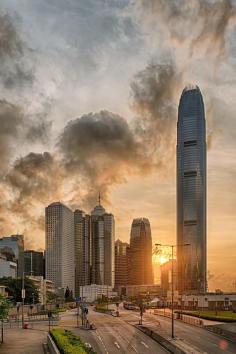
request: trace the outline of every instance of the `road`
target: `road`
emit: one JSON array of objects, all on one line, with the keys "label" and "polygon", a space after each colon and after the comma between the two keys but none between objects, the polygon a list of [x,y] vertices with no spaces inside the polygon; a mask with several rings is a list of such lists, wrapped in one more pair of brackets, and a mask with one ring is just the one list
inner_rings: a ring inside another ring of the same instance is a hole
[{"label": "road", "polygon": [[[236,353],[236,345],[231,342],[224,340],[220,337],[202,328],[201,328],[186,324],[180,321],[175,321],[175,336],[182,339],[192,347],[198,349],[204,353],[211,354],[221,354]],[[152,314],[148,311],[144,315],[144,323],[151,325],[153,330],[158,330],[159,329],[163,330],[170,335],[171,333],[171,319],[165,317]],[[137,322],[139,315],[137,312],[125,310],[120,310],[121,317],[126,321],[131,322]]]},{"label": "road", "polygon": [[76,312],[73,310],[61,315],[60,326],[71,330],[80,336],[83,341],[91,344],[95,351],[99,354],[155,354],[153,353],[162,354],[170,353],[153,340],[122,319],[122,317],[117,318],[112,316],[95,312],[92,307],[89,307],[89,316],[88,316],[90,323],[93,322],[96,326],[97,330],[86,330],[75,328],[76,322]]}]

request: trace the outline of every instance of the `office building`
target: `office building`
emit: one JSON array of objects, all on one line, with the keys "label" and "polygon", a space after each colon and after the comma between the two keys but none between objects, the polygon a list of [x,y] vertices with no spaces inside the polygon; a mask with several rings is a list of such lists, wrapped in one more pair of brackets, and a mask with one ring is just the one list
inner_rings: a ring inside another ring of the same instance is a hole
[{"label": "office building", "polygon": [[149,285],[153,284],[153,279],[152,256],[152,240],[150,223],[148,219],[144,218],[138,218],[133,220],[131,230],[130,240],[129,263],[129,285]]},{"label": "office building", "polygon": [[24,268],[25,276],[30,276],[28,275],[35,276],[44,276],[44,256],[43,252],[36,251],[32,250],[28,250],[24,251]]},{"label": "office building", "polygon": [[10,260],[7,257],[7,256],[0,252],[0,278],[5,277],[9,277],[16,278],[17,276],[17,265],[16,261]]},{"label": "office building", "polygon": [[[162,264],[161,264],[160,268],[161,272],[161,287],[164,293],[167,294],[168,291],[172,291],[172,260],[170,260],[166,262]],[[177,263],[176,259],[173,259],[173,290],[176,291],[177,289]]]},{"label": "office building", "polygon": [[10,235],[12,236],[8,236],[0,238],[0,249],[8,248],[12,250],[17,263],[17,276],[22,277],[24,270],[24,236],[22,235]]},{"label": "office building", "polygon": [[112,286],[105,285],[101,285],[91,284],[92,285],[87,285],[80,288],[80,290],[81,298],[86,302],[92,303],[93,302],[99,299],[106,298],[110,298],[108,299],[117,297],[117,292],[114,292]]},{"label": "office building", "polygon": [[115,289],[119,289],[120,287],[124,287],[128,284],[128,280],[129,254],[129,244],[125,242],[123,242],[118,239],[115,243]]},{"label": "office building", "polygon": [[75,264],[74,249],[75,245],[74,240],[74,212],[60,202],[55,202],[48,206],[45,211],[45,223],[46,245],[46,250],[45,254],[46,260],[46,279],[51,280],[57,288],[62,288],[65,290],[68,286],[74,295],[75,285]]},{"label": "office building", "polygon": [[85,214],[82,210],[75,210],[74,215],[75,239],[75,294],[79,296],[80,286],[89,285],[91,281],[91,237],[90,216]]},{"label": "office building", "polygon": [[99,204],[95,207],[91,213],[91,231],[92,253],[92,283],[99,285],[109,285],[114,287],[115,258],[114,254],[115,248],[114,246],[115,242],[115,226],[114,215],[107,213],[100,203],[100,197],[99,199]]},{"label": "office building", "polygon": [[[195,293],[204,293],[207,287],[206,278],[206,184],[206,128],[204,106],[202,95],[199,88],[195,86],[184,88],[180,100],[178,113],[177,134],[177,249],[178,271],[178,287],[180,292]],[[185,247],[186,243],[191,245]]]},{"label": "office building", "polygon": [[39,303],[45,306],[48,300],[49,293],[51,294],[55,294],[55,287],[52,281],[48,280],[43,278],[43,276],[30,276],[28,277],[32,280],[38,291],[39,297]]}]

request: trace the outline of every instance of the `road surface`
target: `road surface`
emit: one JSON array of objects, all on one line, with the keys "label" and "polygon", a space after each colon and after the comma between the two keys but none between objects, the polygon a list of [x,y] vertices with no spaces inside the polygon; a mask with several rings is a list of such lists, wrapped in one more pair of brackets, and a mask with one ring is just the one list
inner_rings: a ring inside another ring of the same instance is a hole
[{"label": "road surface", "polygon": [[61,316],[60,326],[71,330],[80,336],[83,341],[91,344],[95,351],[99,354],[155,354],[165,354],[170,353],[153,340],[122,319],[122,317],[117,318],[110,315],[98,313],[93,311],[93,307],[89,307],[89,313],[88,317],[91,324],[92,321],[96,326],[97,330],[86,330],[75,328],[76,322],[76,311],[74,310],[69,311]]},{"label": "road surface", "polygon": [[[186,324],[180,321],[175,321],[175,336],[182,339],[193,348],[196,348],[204,353],[211,354],[227,354],[236,353],[236,345],[229,341],[225,340],[221,337],[206,330],[205,329]],[[165,317],[152,314],[148,311],[144,315],[144,325],[146,321],[146,323],[152,326],[152,330],[156,328],[157,332],[159,328],[167,333],[171,336],[171,319]],[[136,312],[127,310],[120,310],[120,314],[122,319],[130,323],[137,322],[140,313]]]}]

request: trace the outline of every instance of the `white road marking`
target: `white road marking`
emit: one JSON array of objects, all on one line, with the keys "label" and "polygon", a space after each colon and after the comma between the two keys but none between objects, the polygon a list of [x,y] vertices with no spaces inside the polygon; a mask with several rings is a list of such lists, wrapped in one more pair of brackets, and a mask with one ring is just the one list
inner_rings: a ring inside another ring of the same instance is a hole
[{"label": "white road marking", "polygon": [[109,352],[108,352],[104,343],[100,335],[99,334],[97,330],[96,332],[97,336],[101,342],[105,350],[105,354],[109,354]]},{"label": "white road marking", "polygon": [[143,344],[148,350],[149,347],[145,342],[141,341],[142,346]]},{"label": "white road marking", "polygon": [[115,346],[119,349],[120,349],[120,347],[118,343],[116,342],[114,342]]}]

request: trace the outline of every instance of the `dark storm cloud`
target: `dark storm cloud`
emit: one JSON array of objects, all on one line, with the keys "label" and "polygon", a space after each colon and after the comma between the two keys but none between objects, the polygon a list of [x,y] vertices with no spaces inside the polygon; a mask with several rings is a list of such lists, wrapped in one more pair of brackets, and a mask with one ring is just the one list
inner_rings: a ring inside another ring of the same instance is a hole
[{"label": "dark storm cloud", "polygon": [[8,89],[12,89],[22,87],[26,84],[32,83],[34,78],[32,68],[28,67],[28,63],[26,63],[25,58],[29,55],[30,51],[25,44],[21,39],[13,23],[13,19],[7,14],[0,14],[0,56],[1,62],[0,73],[1,81],[4,87]]},{"label": "dark storm cloud", "polygon": [[24,114],[20,106],[10,103],[3,99],[1,99],[0,102],[0,148],[1,166],[2,172],[6,168],[9,161],[9,158],[14,149],[15,144],[18,139],[22,134],[22,125],[25,119]]},{"label": "dark storm cloud", "polygon": [[12,21],[11,17],[7,14],[1,14],[0,17],[0,56],[2,59],[20,57],[23,53],[23,44],[12,22]]},{"label": "dark storm cloud", "polygon": [[124,119],[118,115],[107,111],[102,111],[98,113],[91,113],[83,116],[68,123],[58,141],[58,145],[66,170],[75,175],[78,174],[82,177],[82,183],[87,191],[85,203],[91,206],[97,196],[99,188],[101,190],[106,199],[108,190],[112,185],[124,181],[125,177],[131,172],[135,173],[146,170],[149,164],[145,157],[145,152],[142,147],[136,140],[135,134]]},{"label": "dark storm cloud", "polygon": [[16,160],[13,166],[4,179],[4,185],[12,191],[14,196],[8,203],[8,208],[10,213],[15,213],[32,226],[38,225],[42,227],[41,216],[37,217],[37,214],[33,211],[36,204],[41,203],[45,205],[58,197],[62,186],[63,170],[60,166],[60,164],[49,152],[39,153],[32,153],[32,152],[27,155]]},{"label": "dark storm cloud", "polygon": [[150,161],[158,168],[163,167],[164,169],[168,168],[175,144],[175,130],[177,110],[176,100],[176,96],[179,92],[181,85],[181,74],[177,74],[174,63],[170,62],[165,64],[152,64],[148,66],[142,71],[137,74],[131,84],[131,98],[132,106],[137,116],[135,122],[135,129],[143,146],[147,149]]},{"label": "dark storm cloud", "polygon": [[173,150],[170,144],[174,145],[174,130],[176,119],[176,108],[173,102],[176,88],[176,80],[180,81],[181,75],[177,75],[173,63],[166,64],[150,65],[145,69],[137,74],[131,84],[131,104],[136,114],[135,120],[129,125],[125,119],[113,113],[105,111],[85,115],[68,123],[58,141],[58,147],[66,170],[75,175],[80,175],[87,191],[85,202],[92,205],[100,188],[106,199],[110,187],[114,184],[124,182],[124,178],[130,173],[144,175],[155,169],[166,169],[169,165],[170,154]]},{"label": "dark storm cloud", "polygon": [[48,136],[47,133],[50,129],[51,123],[49,122],[45,113],[36,114],[28,113],[28,106],[27,101],[22,94],[25,89],[32,90],[32,86],[34,79],[33,67],[32,63],[33,59],[31,51],[21,38],[15,24],[16,20],[7,14],[0,14],[0,83],[2,86],[0,101],[0,155],[2,162],[2,167],[6,167],[13,153],[18,149],[19,145],[36,142],[41,141]]},{"label": "dark storm cloud", "polygon": [[169,34],[171,39],[177,42],[175,43],[180,45],[185,41],[189,42],[191,54],[195,53],[199,48],[203,48],[207,51],[212,51],[214,55],[221,56],[225,54],[226,40],[226,32],[232,22],[235,24],[236,16],[236,7],[232,0],[161,0],[157,1],[153,0],[140,0],[141,8],[147,21],[153,25],[160,23]]}]

